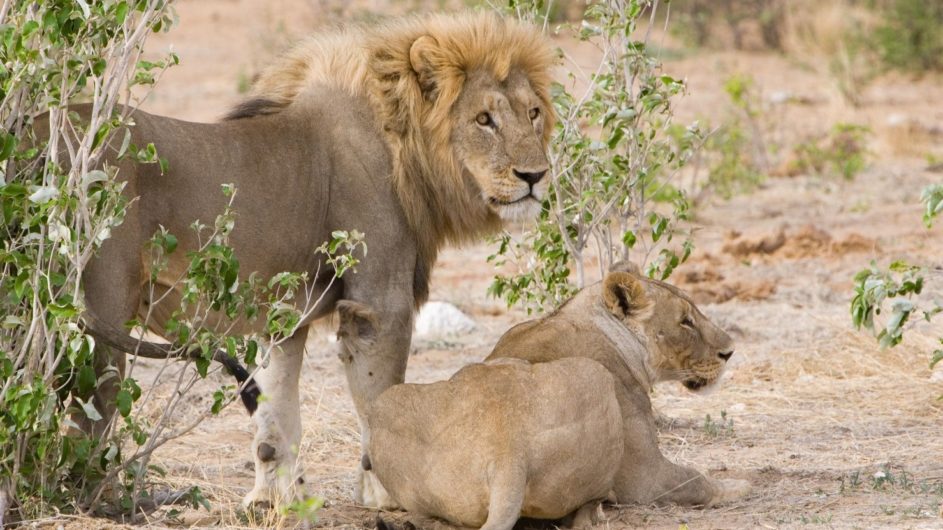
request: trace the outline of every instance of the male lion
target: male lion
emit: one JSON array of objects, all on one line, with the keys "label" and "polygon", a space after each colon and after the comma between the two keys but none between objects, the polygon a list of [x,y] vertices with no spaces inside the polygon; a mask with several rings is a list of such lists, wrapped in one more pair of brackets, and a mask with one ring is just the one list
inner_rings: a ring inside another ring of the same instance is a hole
[{"label": "male lion", "polygon": [[679,379],[688,390],[697,391],[716,384],[733,352],[731,338],[707,318],[682,291],[666,283],[650,279],[617,266],[602,282],[587,287],[549,316],[517,325],[502,336],[487,360],[511,357],[537,363],[572,357],[586,357],[598,361],[615,376],[617,397],[622,412],[625,449],[612,487],[618,502],[665,503],[709,506],[738,498],[750,492],[749,482],[741,480],[719,480],[706,477],[696,470],[670,463],[658,449],[655,419],[649,397],[653,383]]},{"label": "male lion", "polygon": [[[180,246],[159,278],[156,296],[168,298],[151,309],[152,323],[159,331],[181,295],[173,286],[187,266],[186,252],[198,247],[191,223],[213,219],[225,207],[220,185],[231,182],[239,191],[233,207],[240,220],[230,239],[243,269],[268,277],[282,271],[325,271],[313,250],[336,229],[356,229],[366,234],[369,258],[337,284],[261,371],[257,382],[266,396],[255,414],[257,430],[253,445],[257,481],[245,502],[277,502],[295,495],[295,484],[303,484],[296,454],[301,435],[298,383],[309,322],[359,302],[374,308],[375,332],[368,337],[341,337],[340,352],[358,414],[383,390],[404,380],[414,311],[427,298],[429,274],[442,245],[476,239],[498,228],[503,220],[536,214],[547,189],[545,148],[554,122],[548,84],[554,55],[537,29],[490,14],[435,15],[324,34],[307,41],[263,72],[249,97],[221,123],[199,125],[135,111],[131,142],[141,147],[152,141],[170,169],[113,159],[118,145],[107,147],[130,197],[139,197],[83,276],[88,328],[104,344],[126,353],[137,348],[118,329],[151,301],[141,287],[149,272],[142,265],[142,246],[162,226],[178,237]],[[123,371],[124,354],[113,355],[102,347],[95,353],[103,371],[110,362]],[[95,396],[100,410],[107,409],[117,388],[112,384]],[[145,344],[141,352],[164,351],[157,345]],[[363,425],[363,443],[369,441],[369,430]]]},{"label": "male lion", "polygon": [[[448,381],[424,385],[397,385],[387,390],[368,407],[367,419],[372,433],[365,465],[371,467],[382,486],[372,489],[375,504],[445,519],[452,523],[494,529],[512,527],[518,517],[559,518],[580,508],[583,524],[597,502],[613,493],[618,502],[673,503],[709,506],[742,497],[750,490],[747,481],[709,479],[695,470],[671,464],[658,449],[654,418],[648,396],[654,382],[679,378],[688,389],[698,390],[716,383],[732,353],[730,337],[708,320],[683,293],[671,286],[621,270],[612,272],[601,282],[586,288],[548,317],[516,325],[502,337],[485,363],[464,367]],[[367,309],[360,308],[359,329],[370,330]]]}]

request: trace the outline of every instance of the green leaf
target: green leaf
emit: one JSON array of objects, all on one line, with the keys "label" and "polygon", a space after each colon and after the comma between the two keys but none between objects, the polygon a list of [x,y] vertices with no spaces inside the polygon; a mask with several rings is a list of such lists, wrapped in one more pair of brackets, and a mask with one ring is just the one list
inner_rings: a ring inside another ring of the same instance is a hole
[{"label": "green leaf", "polygon": [[121,390],[117,393],[116,400],[117,408],[122,417],[128,417],[130,413],[134,401],[131,395],[131,393],[126,390]]},{"label": "green leaf", "polygon": [[0,132],[0,139],[2,139],[2,148],[0,148],[0,162],[8,159],[14,152],[17,142],[16,137],[12,134]]},{"label": "green leaf", "polygon": [[124,22],[128,13],[129,9],[127,2],[123,1],[117,4],[114,9],[114,19],[117,24],[121,26]]},{"label": "green leaf", "polygon": [[255,364],[256,358],[258,351],[258,344],[256,340],[252,339],[247,341],[246,350],[244,362],[250,366]]},{"label": "green leaf", "polygon": [[225,393],[221,390],[216,390],[213,395],[214,400],[211,409],[212,414],[217,415],[222,410],[224,402],[226,398]]},{"label": "green leaf", "polygon": [[210,364],[210,360],[202,357],[199,357],[194,360],[197,371],[201,378],[206,378]]},{"label": "green leaf", "polygon": [[77,383],[79,396],[90,396],[93,390],[95,389],[97,381],[96,375],[92,366],[81,366],[77,375]]},{"label": "green leaf", "polygon": [[[929,367],[932,369],[943,359],[943,349],[938,349],[933,352]],[[943,343],[943,340],[940,342]]]}]

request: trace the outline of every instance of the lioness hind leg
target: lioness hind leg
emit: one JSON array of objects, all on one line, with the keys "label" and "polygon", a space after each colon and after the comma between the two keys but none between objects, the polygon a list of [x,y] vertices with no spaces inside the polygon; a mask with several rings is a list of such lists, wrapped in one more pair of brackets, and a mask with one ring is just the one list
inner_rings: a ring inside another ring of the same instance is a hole
[{"label": "lioness hind leg", "polygon": [[566,526],[573,529],[580,529],[589,528],[596,524],[604,518],[601,501],[594,501],[584,505],[575,512],[569,517]]},{"label": "lioness hind leg", "polygon": [[255,468],[255,486],[243,501],[245,505],[256,504],[275,506],[304,497],[306,492],[302,467],[297,459],[301,438],[301,423],[298,384],[303,358],[307,327],[296,331],[295,335],[273,350],[268,365],[259,371],[257,381],[263,396],[254,415],[257,431],[252,446]]},{"label": "lioness hind leg", "polygon": [[520,517],[526,488],[526,473],[524,469],[515,463],[510,463],[496,468],[492,479],[487,518],[480,530],[511,530]]}]

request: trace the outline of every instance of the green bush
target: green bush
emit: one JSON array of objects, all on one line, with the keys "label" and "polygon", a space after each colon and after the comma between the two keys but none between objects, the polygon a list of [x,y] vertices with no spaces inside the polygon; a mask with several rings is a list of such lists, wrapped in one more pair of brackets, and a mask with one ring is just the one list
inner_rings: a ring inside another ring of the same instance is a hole
[{"label": "green bush", "polygon": [[[915,315],[927,322],[943,312],[943,308],[937,300],[927,301],[920,298],[926,283],[926,277],[930,275],[930,267],[911,264],[901,260],[893,261],[886,269],[879,268],[875,262],[854,276],[855,293],[850,303],[852,322],[856,329],[865,328],[874,334],[883,348],[895,346],[902,342],[907,325]],[[924,207],[923,222],[930,229],[936,217],[943,213],[943,184],[935,184],[924,189],[921,196]],[[939,339],[940,347],[930,354],[930,369],[943,359],[943,336]]]},{"label": "green bush", "polygon": [[[127,204],[112,166],[94,170],[107,137],[127,120],[127,114],[117,106],[130,84],[149,84],[174,57],[160,62],[138,61],[147,34],[167,28],[171,15],[165,2],[153,0],[78,2],[67,0],[5,2],[0,14],[0,177],[0,315],[4,316],[0,330],[0,503],[24,519],[52,512],[84,509],[83,501],[97,501],[103,479],[121,451],[120,441],[62,435],[73,411],[91,418],[97,415],[90,398],[98,382],[93,361],[93,340],[83,334],[79,318],[82,309],[80,276],[91,257],[113,228],[121,224]],[[49,145],[39,143],[33,129],[33,118],[49,111]],[[66,110],[67,103],[81,100],[93,102],[95,109],[86,122]],[[141,395],[134,381],[121,382],[121,411]]]},{"label": "green bush", "polygon": [[882,61],[887,68],[920,72],[932,70],[943,71],[943,3],[938,1],[916,0],[891,0],[879,10],[882,21],[875,31],[873,38]]},{"label": "green bush", "polygon": [[[131,197],[125,197],[114,166],[102,162],[104,147],[121,145],[116,157],[169,169],[152,144],[137,147],[129,143],[129,86],[153,84],[165,67],[177,62],[173,54],[160,62],[140,60],[141,50],[148,34],[168,28],[173,15],[165,0],[103,0],[92,2],[18,0],[5,3],[0,11],[0,323],[0,519],[8,509],[16,519],[30,519],[64,513],[92,513],[138,521],[166,501],[188,500],[192,506],[209,506],[198,487],[169,493],[159,490],[162,471],[151,463],[151,454],[164,443],[186,433],[236,399],[238,389],[229,383],[217,387],[211,404],[193,418],[176,413],[187,392],[210,373],[216,353],[223,352],[251,366],[288,337],[324,294],[314,289],[319,279],[288,272],[265,278],[243,273],[228,240],[236,221],[230,205],[238,190],[224,185],[230,204],[208,227],[194,219],[202,246],[188,252],[189,267],[178,286],[184,298],[163,332],[183,361],[168,360],[160,372],[176,385],[166,399],[155,396],[131,367],[120,381],[115,369],[96,365],[94,339],[84,333],[82,272],[111,232],[121,224]],[[355,265],[366,250],[360,233],[339,231],[318,250],[333,281]],[[153,280],[178,246],[175,235],[160,230],[147,247]],[[246,337],[228,335],[232,321],[206,318],[211,309],[234,319],[261,320],[264,333]],[[114,418],[104,418],[91,397],[104,382],[117,386]],[[92,102],[91,116],[83,120],[67,106],[78,101]],[[48,134],[33,130],[38,115],[48,121]],[[76,422],[96,424],[96,433],[90,437]],[[128,322],[128,327],[150,328],[146,320]],[[306,300],[304,307],[295,306],[295,299]],[[117,130],[125,134],[108,143]],[[303,515],[317,509],[313,502]],[[147,408],[148,400],[163,400]]]},{"label": "green bush", "polygon": [[866,145],[870,129],[865,126],[845,123],[837,123],[829,133],[818,138],[798,144],[794,149],[795,158],[792,163],[791,172],[804,173],[811,173],[822,176],[835,175],[840,176],[847,180],[851,180],[858,174],[866,168],[869,155]]},{"label": "green bush", "polygon": [[[697,204],[704,196],[712,193],[728,199],[737,194],[751,192],[765,180],[769,165],[769,150],[766,138],[770,124],[752,79],[749,75],[736,74],[725,80],[724,89],[729,98],[730,107],[720,126],[713,128],[708,125],[706,129],[710,131],[700,150],[695,155],[692,164],[690,188]],[[686,130],[679,126],[673,126],[669,131],[674,141],[683,146],[689,141],[685,139]],[[703,165],[707,171],[706,178],[699,173]]]},{"label": "green bush", "polygon": [[[588,9],[579,31],[580,39],[591,40],[603,49],[605,60],[585,79],[588,87],[583,93],[572,94],[560,83],[553,87],[553,98],[559,121],[551,145],[550,161],[553,173],[550,190],[537,223],[518,237],[505,232],[491,261],[497,265],[513,267],[515,273],[497,275],[488,292],[513,304],[522,303],[529,311],[555,307],[573,291],[602,274],[617,260],[630,259],[645,267],[647,274],[666,279],[691,253],[693,242],[683,226],[689,215],[689,203],[674,182],[679,170],[691,157],[704,139],[697,127],[685,128],[686,143],[673,142],[669,132],[672,126],[672,100],[684,91],[684,83],[662,72],[660,63],[649,53],[646,40],[637,40],[636,31],[640,20],[647,19],[658,2],[642,0],[620,1],[595,2]],[[546,15],[534,2],[511,1],[511,11],[540,20]],[[580,69],[574,68],[572,77],[580,76]]]},{"label": "green bush", "polygon": [[747,133],[739,122],[734,121],[720,127],[709,136],[704,148],[705,156],[709,157],[710,163],[705,187],[726,199],[738,194],[751,192],[762,183],[765,177],[757,165],[751,154],[752,146],[747,137]]}]

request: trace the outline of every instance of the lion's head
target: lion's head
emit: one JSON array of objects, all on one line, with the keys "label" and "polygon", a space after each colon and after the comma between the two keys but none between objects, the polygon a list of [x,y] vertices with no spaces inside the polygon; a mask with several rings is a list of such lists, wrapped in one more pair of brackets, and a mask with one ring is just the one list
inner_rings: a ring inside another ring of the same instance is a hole
[{"label": "lion's head", "polygon": [[543,139],[546,122],[547,106],[535,93],[525,75],[518,71],[511,72],[504,81],[500,81],[488,72],[479,70],[470,74],[465,81],[464,89],[454,105],[452,116],[451,146],[462,169],[472,176],[480,189],[483,201],[504,219],[515,219],[535,215],[546,193],[550,179],[546,178],[549,169]]},{"label": "lion's head", "polygon": [[732,340],[729,335],[708,319],[682,291],[666,283],[650,279],[628,270],[611,271],[602,283],[602,302],[608,310],[637,334],[643,336],[649,351],[647,367],[657,381],[679,380],[689,390],[696,391],[709,387],[717,382],[733,353]]},{"label": "lion's head", "polygon": [[436,15],[396,20],[374,26],[354,27],[313,37],[266,69],[255,83],[249,98],[228,116],[233,119],[274,113],[303,97],[307,87],[327,84],[367,98],[394,159],[393,181],[406,214],[414,228],[435,248],[445,240],[465,241],[497,228],[503,220],[535,215],[549,183],[546,148],[555,119],[549,90],[553,53],[538,29],[488,13],[457,15]]}]

